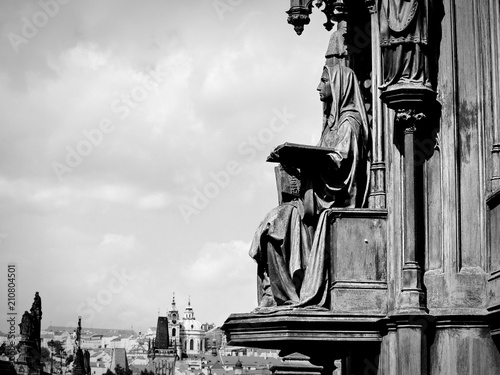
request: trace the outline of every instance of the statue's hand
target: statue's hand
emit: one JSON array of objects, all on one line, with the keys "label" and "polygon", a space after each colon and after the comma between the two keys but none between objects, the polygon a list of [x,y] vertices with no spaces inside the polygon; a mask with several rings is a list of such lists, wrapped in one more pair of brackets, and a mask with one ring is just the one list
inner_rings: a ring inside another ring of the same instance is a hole
[{"label": "statue's hand", "polygon": [[276,150],[276,149],[272,151],[268,157],[268,160],[278,161],[279,159],[279,155],[277,151]]},{"label": "statue's hand", "polygon": [[330,153],[326,154],[324,159],[329,168],[331,168],[335,170],[339,169],[341,165],[341,163],[343,159],[341,155],[335,152]]},{"label": "statue's hand", "polygon": [[288,174],[297,178],[300,179],[301,175],[300,170],[294,166],[285,163],[281,163],[281,165],[283,168]]}]

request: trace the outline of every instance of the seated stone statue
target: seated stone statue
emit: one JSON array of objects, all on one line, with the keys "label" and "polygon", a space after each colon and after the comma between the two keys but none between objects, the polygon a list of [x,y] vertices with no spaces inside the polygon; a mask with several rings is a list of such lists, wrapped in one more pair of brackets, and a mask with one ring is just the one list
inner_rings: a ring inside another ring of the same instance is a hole
[{"label": "seated stone statue", "polygon": [[[327,220],[328,212],[335,208],[347,208],[364,207],[367,199],[370,163],[370,133],[364,105],[356,76],[352,70],[343,66],[325,66],[318,89],[324,105],[323,130],[318,146],[326,149],[320,158],[297,165],[287,165],[286,160],[281,161],[284,169],[300,180],[300,191],[297,198],[284,202],[269,212],[256,231],[250,251],[250,256],[258,262],[259,311],[305,307],[324,307],[327,301],[329,281],[329,254],[327,242]],[[279,159],[278,151],[274,157]]]}]

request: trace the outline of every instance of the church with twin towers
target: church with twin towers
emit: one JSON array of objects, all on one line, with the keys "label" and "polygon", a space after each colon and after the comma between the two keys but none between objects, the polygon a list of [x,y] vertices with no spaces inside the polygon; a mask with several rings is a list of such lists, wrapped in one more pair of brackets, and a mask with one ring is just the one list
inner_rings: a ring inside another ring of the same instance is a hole
[{"label": "church with twin towers", "polygon": [[174,293],[170,309],[165,316],[158,316],[158,322],[156,330],[156,342],[154,346],[166,346],[170,349],[174,349],[179,358],[188,356],[201,354],[205,352],[204,331],[201,322],[195,319],[195,315],[189,299],[186,307],[182,316],[182,318],[177,308]]}]

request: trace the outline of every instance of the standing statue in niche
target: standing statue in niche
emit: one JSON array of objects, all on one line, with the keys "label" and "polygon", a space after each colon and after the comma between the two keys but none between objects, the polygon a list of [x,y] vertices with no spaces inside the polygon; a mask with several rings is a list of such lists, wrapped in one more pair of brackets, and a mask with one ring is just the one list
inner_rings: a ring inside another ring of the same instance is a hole
[{"label": "standing statue in niche", "polygon": [[382,90],[393,84],[416,85],[432,89],[430,78],[428,55],[429,4],[430,0],[379,0],[379,8],[380,44],[382,49],[384,82]]},{"label": "standing statue in niche", "polygon": [[324,106],[323,130],[317,147],[285,144],[274,150],[267,161],[279,161],[284,169],[298,180],[297,195],[291,194],[267,215],[257,229],[249,254],[258,264],[259,306],[255,312],[262,312],[299,307],[324,308],[327,301],[329,281],[329,251],[327,242],[328,214],[334,208],[363,208],[367,200],[370,166],[370,133],[363,100],[355,74],[349,67],[328,65],[324,69],[318,89]]}]

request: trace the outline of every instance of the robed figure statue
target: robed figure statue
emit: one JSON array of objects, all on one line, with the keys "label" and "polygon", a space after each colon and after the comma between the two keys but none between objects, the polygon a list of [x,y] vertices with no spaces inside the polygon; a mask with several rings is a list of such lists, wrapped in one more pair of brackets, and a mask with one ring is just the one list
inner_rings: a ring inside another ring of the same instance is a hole
[{"label": "robed figure statue", "polygon": [[340,65],[325,66],[318,89],[324,105],[323,130],[316,151],[324,151],[318,159],[305,165],[288,165],[282,160],[283,168],[300,180],[300,192],[296,198],[282,203],[269,212],[256,231],[249,254],[258,264],[259,307],[256,311],[264,312],[299,307],[324,307],[327,301],[329,281],[329,253],[327,241],[328,221],[328,213],[337,208],[356,208],[364,207],[367,200],[370,164],[370,133],[363,100],[355,74],[351,69]]},{"label": "robed figure statue", "polygon": [[394,84],[406,84],[422,86],[432,89],[428,53],[429,8],[431,0],[379,0],[379,6],[380,44],[382,48],[384,72],[384,84],[381,89]]}]

